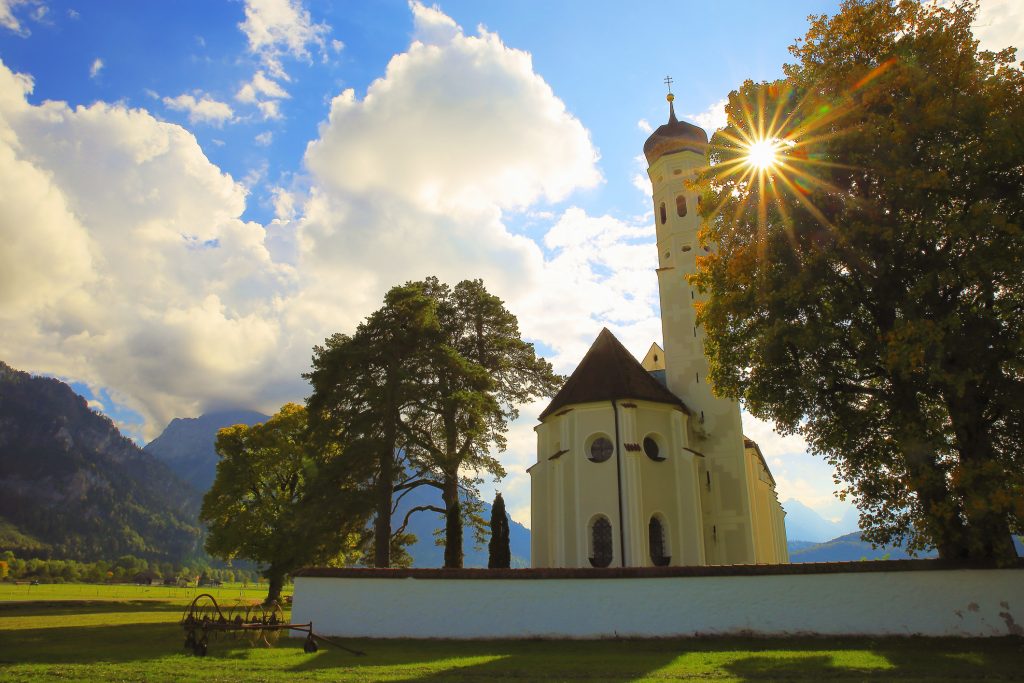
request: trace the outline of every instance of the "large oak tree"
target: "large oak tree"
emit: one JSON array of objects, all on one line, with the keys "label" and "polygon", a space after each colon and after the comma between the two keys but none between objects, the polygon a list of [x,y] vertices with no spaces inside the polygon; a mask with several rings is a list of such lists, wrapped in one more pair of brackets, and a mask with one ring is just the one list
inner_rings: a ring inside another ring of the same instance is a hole
[{"label": "large oak tree", "polygon": [[[728,99],[729,125],[712,137],[710,166],[702,175],[703,240],[712,250],[700,260],[694,283],[710,296],[698,307],[716,391],[745,399],[747,410],[789,432],[801,432],[813,450],[826,456],[860,509],[865,536],[876,543],[905,542],[914,550],[934,545],[942,557],[1006,558],[1015,556],[1010,533],[1021,531],[1024,518],[1024,93],[1024,78],[1011,48],[999,53],[979,52],[971,31],[977,5],[966,1],[946,10],[908,0],[847,0],[836,17],[814,17],[806,37],[790,49],[797,60],[777,83],[746,83]],[[750,147],[773,150],[777,159],[751,164]]]}]

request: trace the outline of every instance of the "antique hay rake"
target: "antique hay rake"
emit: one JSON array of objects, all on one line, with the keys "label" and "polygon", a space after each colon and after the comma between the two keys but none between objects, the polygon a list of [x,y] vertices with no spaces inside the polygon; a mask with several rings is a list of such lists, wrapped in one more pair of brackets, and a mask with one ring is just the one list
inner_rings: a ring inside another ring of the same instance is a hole
[{"label": "antique hay rake", "polygon": [[312,653],[318,651],[319,640],[356,655],[365,655],[360,651],[351,649],[333,640],[314,633],[312,623],[302,624],[286,623],[281,605],[275,601],[268,604],[251,603],[239,599],[224,613],[212,595],[205,593],[195,597],[183,613],[180,623],[185,633],[184,647],[198,656],[206,656],[210,640],[227,639],[246,639],[252,646],[261,645],[272,648],[278,641],[283,631],[297,631],[307,634],[303,646],[304,653]]}]

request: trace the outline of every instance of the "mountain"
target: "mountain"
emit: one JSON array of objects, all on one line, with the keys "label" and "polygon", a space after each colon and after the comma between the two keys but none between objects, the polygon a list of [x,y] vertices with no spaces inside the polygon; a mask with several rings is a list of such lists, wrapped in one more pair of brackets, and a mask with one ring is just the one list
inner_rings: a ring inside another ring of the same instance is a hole
[{"label": "mountain", "polygon": [[0,362],[0,541],[2,547],[34,555],[86,560],[109,559],[128,554],[153,559],[177,560],[197,552],[201,532],[196,521],[199,494],[171,472],[168,467],[124,437],[109,419],[90,410],[85,400],[57,379],[31,376]]},{"label": "mountain", "polygon": [[786,513],[785,522],[787,537],[790,541],[807,541],[819,543],[833,539],[843,534],[847,534],[857,529],[857,513],[855,509],[849,512],[837,522],[827,520],[821,516],[814,510],[794,499],[788,499],[782,504]]},{"label": "mountain", "polygon": [[173,471],[202,494],[208,490],[214,481],[218,459],[214,446],[217,433],[219,429],[237,424],[253,425],[267,421],[269,416],[250,410],[237,410],[208,413],[196,418],[175,418],[156,439],[145,446],[144,450],[160,459]]},{"label": "mountain", "polygon": [[[789,543],[790,559],[791,563],[818,562],[855,561],[864,559],[873,560],[889,559],[894,560],[911,558],[904,549],[893,546],[883,546],[875,549],[856,532],[836,538],[824,543],[814,544]],[[1024,557],[1024,544],[1019,537],[1013,537],[1018,555]],[[917,554],[916,558],[937,558],[937,553],[933,550]]]}]

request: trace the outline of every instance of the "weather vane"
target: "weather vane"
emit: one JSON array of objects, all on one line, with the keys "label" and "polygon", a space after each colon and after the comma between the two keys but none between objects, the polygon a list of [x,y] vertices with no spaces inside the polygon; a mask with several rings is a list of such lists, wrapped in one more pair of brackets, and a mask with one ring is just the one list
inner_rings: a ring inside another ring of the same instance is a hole
[{"label": "weather vane", "polygon": [[671,89],[671,85],[673,81],[673,80],[670,76],[666,76],[664,80],[665,83],[668,88],[669,95],[670,94],[672,93]]}]

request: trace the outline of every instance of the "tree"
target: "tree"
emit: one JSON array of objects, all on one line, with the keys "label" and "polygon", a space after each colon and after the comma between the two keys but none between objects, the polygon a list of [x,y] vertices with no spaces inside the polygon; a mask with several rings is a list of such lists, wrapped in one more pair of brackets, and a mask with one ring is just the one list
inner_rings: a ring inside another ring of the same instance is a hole
[{"label": "tree", "polygon": [[492,506],[492,511],[490,523],[491,537],[488,548],[489,552],[488,568],[509,568],[511,563],[509,524],[504,501],[500,491],[496,496]]},{"label": "tree", "polygon": [[[476,487],[482,473],[502,477],[505,470],[491,452],[504,449],[508,421],[518,416],[517,405],[531,398],[553,394],[560,381],[547,362],[536,357],[533,346],[522,341],[515,316],[477,280],[460,282],[454,289],[432,277],[393,288],[385,297],[384,306],[361,324],[353,336],[336,335],[314,349],[313,370],[307,376],[314,388],[307,402],[316,429],[342,446],[353,468],[366,461],[374,463],[373,480],[378,493],[375,521],[375,565],[388,566],[390,559],[386,538],[402,535],[412,513],[434,512],[445,517],[445,567],[462,567],[463,511],[477,503]],[[401,497],[419,486],[431,486],[441,491],[442,505],[419,505],[410,509],[398,529],[392,531],[390,517]]]},{"label": "tree", "polygon": [[481,472],[499,479],[506,473],[492,452],[505,450],[508,422],[518,417],[518,406],[534,398],[553,395],[562,380],[545,360],[536,356],[533,345],[522,340],[517,320],[500,299],[488,292],[481,280],[466,280],[451,288],[432,277],[418,284],[436,303],[439,332],[431,352],[423,357],[428,364],[421,372],[427,378],[425,400],[415,407],[404,424],[409,449],[439,476],[445,515],[445,567],[456,568],[463,566],[463,506],[476,501]]},{"label": "tree", "polygon": [[422,398],[422,356],[432,347],[431,336],[437,332],[435,304],[415,285],[392,288],[385,297],[384,306],[359,325],[354,335],[336,334],[326,340],[325,345],[314,347],[311,372],[303,375],[311,384],[313,390],[307,401],[311,425],[318,443],[335,445],[343,453],[336,463],[336,480],[372,487],[375,498],[373,537],[375,567],[389,567],[391,562],[393,536],[391,520],[395,483],[405,479],[406,467],[402,439],[404,414]]},{"label": "tree", "polygon": [[[1015,556],[1010,533],[1024,522],[1024,241],[1021,236],[1024,216],[1024,74],[1014,66],[1014,49],[980,54],[970,31],[977,3],[962,2],[947,10],[908,0],[847,0],[836,17],[814,17],[806,38],[790,48],[798,63],[785,66],[786,80],[770,84],[746,83],[728,98],[729,125],[711,139],[711,166],[701,174],[702,242],[713,250],[701,259],[692,282],[710,296],[697,306],[716,392],[742,398],[751,414],[774,422],[781,431],[803,433],[813,451],[826,455],[860,509],[863,534],[874,543],[907,543],[912,550],[934,545],[942,557],[1006,558]],[[758,166],[748,163],[752,143],[773,149],[777,159]]]},{"label": "tree", "polygon": [[269,584],[267,601],[278,600],[286,574],[306,564],[336,560],[353,549],[353,540],[364,527],[367,519],[365,498],[354,490],[340,491],[331,516],[314,509],[303,499],[307,490],[317,478],[318,472],[336,455],[332,450],[315,447],[308,437],[306,411],[302,406],[288,403],[265,423],[252,426],[238,425],[220,430],[215,444],[220,459],[214,484],[204,497],[200,517],[209,527],[206,551],[227,561],[238,556],[266,564],[264,572]]}]

